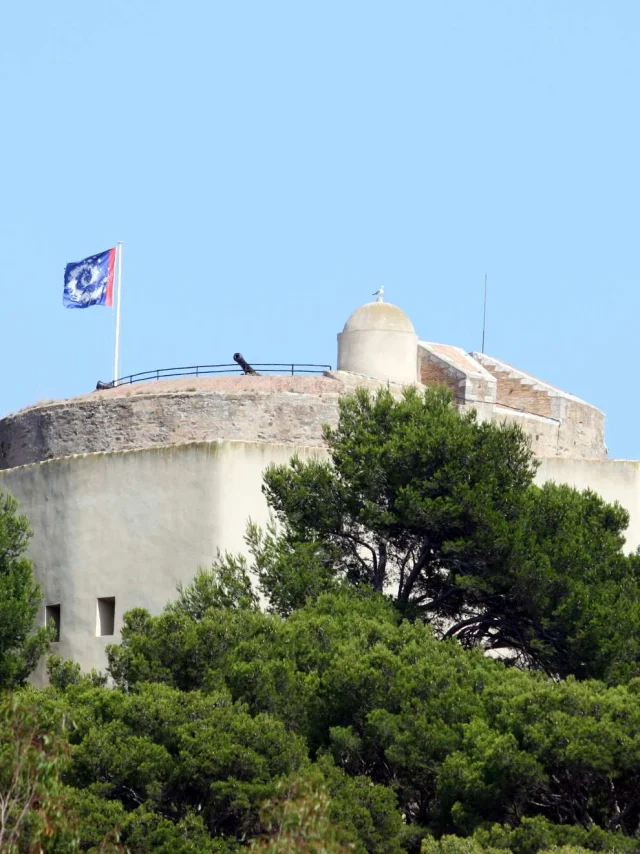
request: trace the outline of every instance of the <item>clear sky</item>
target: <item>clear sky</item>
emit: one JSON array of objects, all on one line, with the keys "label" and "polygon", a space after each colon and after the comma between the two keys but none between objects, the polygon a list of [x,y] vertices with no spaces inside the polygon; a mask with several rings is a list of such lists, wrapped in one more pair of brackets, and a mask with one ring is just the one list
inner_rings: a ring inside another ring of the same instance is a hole
[{"label": "clear sky", "polygon": [[63,266],[124,241],[121,374],[174,365],[228,362],[238,349],[251,361],[336,362],[336,336],[350,312],[384,283],[387,298],[408,312],[421,339],[480,349],[483,275],[489,274],[487,351],[605,409],[610,455],[640,459],[638,370],[640,143],[640,2],[620,0],[349,0],[314,2],[186,0],[25,0],[4,5],[0,30],[1,152],[0,228],[2,302],[0,416],[39,400],[81,394],[112,375],[114,312],[99,306],[82,311],[62,308]]}]

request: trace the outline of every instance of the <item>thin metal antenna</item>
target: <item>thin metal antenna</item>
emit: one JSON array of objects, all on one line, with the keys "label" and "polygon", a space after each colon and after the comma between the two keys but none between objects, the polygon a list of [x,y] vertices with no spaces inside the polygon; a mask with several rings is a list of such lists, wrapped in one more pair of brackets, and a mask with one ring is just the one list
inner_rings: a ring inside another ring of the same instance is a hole
[{"label": "thin metal antenna", "polygon": [[482,340],[482,346],[481,351],[484,355],[485,349],[485,342],[486,320],[487,292],[487,275],[485,272],[484,287],[484,296],[483,317]]}]

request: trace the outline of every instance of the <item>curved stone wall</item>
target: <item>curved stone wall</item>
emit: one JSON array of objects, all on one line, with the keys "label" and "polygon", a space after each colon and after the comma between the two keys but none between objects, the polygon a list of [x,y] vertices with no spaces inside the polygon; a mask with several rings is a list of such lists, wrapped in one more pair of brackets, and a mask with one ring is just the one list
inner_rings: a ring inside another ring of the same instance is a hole
[{"label": "curved stone wall", "polygon": [[307,446],[322,445],[322,425],[336,423],[338,395],[345,390],[343,384],[333,377],[285,376],[234,376],[154,382],[120,387],[65,401],[31,407],[0,421],[0,470],[40,461],[80,454],[169,446],[175,444],[217,440],[270,442]]},{"label": "curved stone wall", "polygon": [[[118,641],[124,613],[134,607],[144,607],[156,614],[176,595],[177,584],[190,582],[199,566],[209,566],[219,550],[245,551],[244,535],[249,518],[263,525],[267,519],[267,506],[261,490],[263,470],[271,463],[286,463],[295,451],[303,460],[323,455],[321,450],[260,442],[210,442],[126,452],[84,455],[23,466],[0,472],[0,489],[14,495],[29,518],[34,532],[29,549],[44,599],[38,621],[44,625],[46,606],[60,606],[60,638],[51,651],[79,662],[84,669],[106,667],[105,645]],[[97,599],[114,599],[115,609],[114,634],[100,636]],[[42,665],[33,680],[42,685],[45,679]]]}]

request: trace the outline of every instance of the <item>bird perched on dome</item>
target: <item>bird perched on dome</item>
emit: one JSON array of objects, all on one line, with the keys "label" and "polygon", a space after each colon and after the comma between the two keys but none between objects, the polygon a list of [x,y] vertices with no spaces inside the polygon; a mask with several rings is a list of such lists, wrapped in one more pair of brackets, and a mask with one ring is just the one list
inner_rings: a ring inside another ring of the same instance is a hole
[{"label": "bird perched on dome", "polygon": [[384,290],[384,286],[381,286],[377,291],[372,294],[373,295],[377,297],[377,302],[383,302]]}]

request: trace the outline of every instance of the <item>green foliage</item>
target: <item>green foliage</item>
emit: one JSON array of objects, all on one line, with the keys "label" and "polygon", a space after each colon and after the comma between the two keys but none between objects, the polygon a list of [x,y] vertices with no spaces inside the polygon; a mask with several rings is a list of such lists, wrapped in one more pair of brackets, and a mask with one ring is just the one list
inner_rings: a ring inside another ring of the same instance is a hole
[{"label": "green foliage", "polygon": [[[113,854],[146,854],[150,851],[160,854],[231,854],[237,847],[222,840],[212,839],[200,817],[189,812],[183,820],[175,822],[143,806],[128,812],[119,801],[97,796],[90,792],[68,786],[64,788],[65,808],[68,815],[73,816],[77,832],[78,850]],[[70,849],[60,842],[50,850],[56,854],[66,854]]]},{"label": "green foliage", "polygon": [[77,727],[71,735],[72,765],[65,779],[69,785],[107,799],[118,799],[128,811],[142,807],[178,823],[185,820],[193,809],[212,835],[251,835],[257,827],[259,804],[272,794],[275,780],[304,766],[307,751],[301,738],[286,732],[281,723],[263,714],[249,715],[242,703],[233,703],[225,693],[202,694],[196,691],[186,694],[164,685],[144,685],[129,695],[84,684],[67,688],[65,699]]},{"label": "green foliage", "polygon": [[[401,844],[411,849],[410,837],[397,822],[396,799],[407,826],[427,829],[436,834],[471,834],[488,823],[518,824],[523,817],[542,816],[555,827],[593,827],[633,834],[640,816],[640,689],[636,681],[611,688],[595,682],[555,681],[538,674],[508,668],[476,651],[465,651],[455,641],[436,641],[427,625],[402,620],[396,608],[380,595],[351,588],[323,596],[286,618],[234,609],[208,611],[202,619],[177,622],[171,608],[158,618],[130,614],[122,646],[110,649],[113,671],[122,690],[136,694],[150,675],[194,692],[228,690],[234,703],[245,703],[249,715],[267,714],[304,739],[335,803],[331,814],[341,827],[352,826],[367,851],[392,851]],[[356,803],[363,811],[358,820],[350,810]],[[561,837],[557,844],[573,844],[573,839]]]},{"label": "green foliage", "polygon": [[28,521],[25,516],[19,514],[17,502],[7,494],[0,493],[0,688],[12,688],[23,684],[49,645],[50,633],[44,628],[32,633],[33,624],[41,601],[40,587],[33,580],[32,563],[24,556],[31,533]]},{"label": "green foliage", "polygon": [[192,582],[188,585],[179,584],[179,597],[176,603],[172,604],[169,608],[197,620],[201,618],[209,608],[231,608],[257,610],[258,600],[252,588],[251,581],[246,566],[246,559],[242,556],[234,556],[227,553],[219,553],[211,569],[200,568]]},{"label": "green foliage", "polygon": [[522,490],[531,483],[534,471],[532,456],[519,429],[477,423],[473,412],[461,416],[450,404],[450,394],[437,388],[421,395],[412,389],[398,402],[385,390],[373,398],[364,389],[341,399],[339,426],[325,433],[333,465],[295,460],[288,466],[271,467],[265,478],[265,493],[279,520],[298,541],[320,543],[341,556],[341,571],[350,581],[367,583],[377,592],[394,583],[398,602],[407,603],[425,593],[425,583],[435,572],[434,564],[446,556],[447,568],[481,557],[487,564],[496,559],[508,534],[508,524],[517,517]]},{"label": "green foliage", "polygon": [[638,849],[638,842],[621,834],[603,830],[596,826],[554,825],[539,816],[535,818],[524,819],[517,828],[494,825],[488,829],[480,829],[473,836],[484,846],[493,847],[501,851],[511,851],[515,854],[537,854],[537,852],[560,854],[588,851],[601,851],[610,854],[634,854]]},{"label": "green foliage", "polygon": [[81,850],[231,852],[252,842],[256,851],[349,851],[376,854],[418,853],[422,838],[425,852],[502,851],[527,854],[565,846],[627,854],[638,846],[634,836],[640,817],[640,680],[613,687],[590,681],[551,680],[541,674],[520,671],[449,641],[437,640],[424,622],[403,620],[393,603],[366,588],[349,587],[319,597],[286,619],[243,607],[168,608],[156,618],[139,609],[126,615],[122,645],[109,648],[113,688],[59,660],[50,661],[53,686],[44,692],[26,692],[43,732],[60,720],[69,720],[69,759],[57,792]]},{"label": "green foliage", "polygon": [[[251,521],[247,526],[246,543],[254,561],[253,573],[259,580],[261,590],[268,598],[271,610],[283,616],[287,616],[322,594],[339,588],[339,582],[336,562],[340,553],[314,540],[308,541],[297,540],[293,533],[285,529],[280,535],[272,516],[265,531]],[[295,459],[291,465],[299,465]]]},{"label": "green foliage", "polygon": [[539,816],[532,819],[524,818],[517,827],[495,825],[489,828],[482,828],[467,839],[447,834],[439,839],[428,838],[423,841],[421,854],[568,854],[587,854],[592,851],[600,851],[609,854],[638,854],[638,841],[616,833],[604,831],[596,827],[587,829],[578,826],[554,825]]},{"label": "green foliage", "polygon": [[479,844],[475,839],[465,839],[455,836],[447,835],[438,840],[431,838],[425,839],[422,844],[421,854],[504,854],[504,848],[501,853],[500,850],[495,848],[488,848]]},{"label": "green foliage", "polygon": [[527,492],[522,516],[505,569],[505,577],[494,586],[505,599],[516,600],[528,609],[527,616],[518,619],[524,627],[530,618],[535,630],[531,644],[548,671],[563,677],[572,674],[579,678],[605,678],[610,682],[622,681],[637,675],[640,656],[640,557],[623,555],[624,536],[629,514],[618,505],[611,505],[589,490],[580,492],[567,486],[548,483],[541,488],[531,487]]},{"label": "green foliage", "polygon": [[105,685],[107,682],[107,676],[93,669],[88,675],[82,673],[80,665],[69,660],[64,660],[61,656],[55,655],[47,656],[47,671],[49,678],[50,684],[58,689],[63,690],[71,685],[77,685],[86,682],[95,685]]},{"label": "green foliage", "polygon": [[[0,791],[19,791],[28,808],[11,826],[21,825],[27,851],[35,841],[49,854],[67,851],[233,854],[242,851],[378,854],[579,854],[583,851],[636,852],[640,819],[640,606],[638,584],[640,558],[622,552],[627,513],[589,492],[532,483],[534,466],[528,445],[518,429],[477,423],[474,415],[455,412],[445,391],[409,392],[398,402],[384,391],[373,398],[363,392],[342,400],[339,427],[326,433],[333,464],[295,461],[267,472],[264,489],[275,515],[265,532],[250,524],[246,537],[254,563],[222,553],[157,618],[138,608],[125,615],[121,644],[107,647],[112,688],[101,674],[83,675],[76,664],[49,658],[50,689],[23,691],[24,716],[0,725]],[[270,598],[271,613],[261,613],[250,583],[251,569]],[[538,669],[517,669],[485,655],[485,646]],[[39,793],[29,801],[30,785],[14,782],[32,764]],[[60,728],[68,720],[68,749]]]},{"label": "green foliage", "polygon": [[296,777],[278,784],[274,798],[266,802],[260,815],[267,832],[251,842],[250,851],[268,854],[287,854],[295,852],[315,854],[347,854],[355,849],[355,843],[344,829],[332,822],[330,817],[331,799],[324,789],[306,777]]},{"label": "green foliage", "polygon": [[266,472],[264,491],[279,525],[263,534],[250,525],[247,538],[261,586],[274,611],[286,616],[307,601],[346,582],[391,595],[402,615],[430,622],[442,637],[456,637],[467,649],[480,644],[519,664],[538,667],[553,675],[621,681],[640,672],[640,558],[622,554],[628,513],[617,505],[608,505],[598,495],[548,483],[541,488],[532,484],[536,467],[526,437],[517,427],[478,422],[474,412],[457,413],[446,390],[430,389],[421,394],[410,388],[399,401],[383,390],[373,397],[364,389],[341,399],[339,427],[325,430],[332,462],[292,460],[288,465],[273,466]]},{"label": "green foliage", "polygon": [[76,840],[74,829],[65,812],[61,774],[67,763],[66,743],[63,736],[64,720],[60,715],[42,721],[28,696],[5,692],[0,695],[0,851],[9,853],[27,851],[52,851],[56,845],[64,845],[67,851],[73,850]]},{"label": "green foliage", "polygon": [[230,854],[235,848],[220,840],[213,840],[208,833],[202,819],[192,814],[176,823],[154,812],[141,808],[127,816],[121,835],[122,851],[132,854],[145,854],[150,851],[160,854]]},{"label": "green foliage", "polygon": [[[70,739],[70,763],[65,775],[68,814],[75,817],[82,849],[145,851],[232,851],[237,844],[263,834],[264,845],[283,845],[286,838],[314,840],[329,844],[332,835],[355,851],[394,854],[402,824],[393,792],[364,778],[350,778],[327,756],[312,766],[303,735],[286,728],[276,716],[232,699],[227,688],[183,691],[165,684],[143,682],[129,683],[125,689],[109,689],[55,660],[56,687],[33,695],[39,699],[41,719],[46,721],[61,713],[73,721]],[[225,619],[283,623],[280,619],[236,609],[208,609],[200,622],[182,614],[180,626],[218,624]],[[292,821],[283,814],[306,812],[305,797],[311,797],[314,812],[316,792],[327,817],[319,816],[315,829],[306,826],[293,833]],[[133,614],[138,632],[160,621]],[[170,606],[162,619],[175,620],[175,607]],[[146,652],[161,652],[162,644],[147,646]],[[224,683],[223,672],[216,681]]]}]

